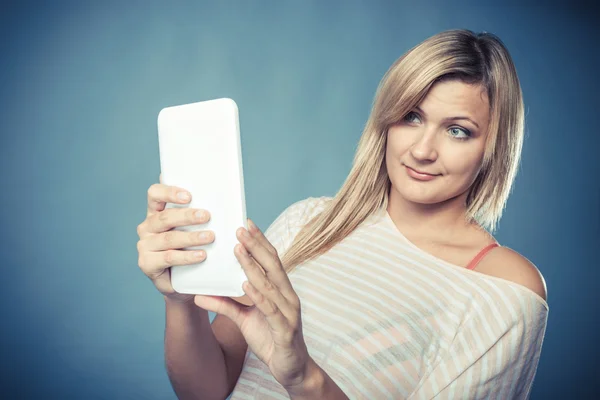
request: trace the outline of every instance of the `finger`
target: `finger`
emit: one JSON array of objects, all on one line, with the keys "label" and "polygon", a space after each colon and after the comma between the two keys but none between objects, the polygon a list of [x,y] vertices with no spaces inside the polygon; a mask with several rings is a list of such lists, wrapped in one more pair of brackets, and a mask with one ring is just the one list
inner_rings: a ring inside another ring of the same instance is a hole
[{"label": "finger", "polygon": [[[188,204],[191,200],[191,194],[184,189],[173,186],[170,186],[160,183],[158,184],[154,184],[149,187],[147,195],[148,199],[147,216],[164,210],[167,202],[179,204]],[[187,194],[187,198],[184,196]]]},{"label": "finger", "polygon": [[165,270],[163,274],[158,277],[158,278],[153,280],[154,284],[159,291],[164,294],[175,294],[177,293],[172,286],[171,281],[171,268]]},{"label": "finger", "polygon": [[[269,250],[253,235],[243,228],[239,228],[237,232],[237,237],[251,255],[265,271],[268,278],[280,291],[285,298],[290,302],[295,302],[296,294],[292,287],[287,274],[282,267],[279,257]],[[269,242],[264,237],[263,242]]]},{"label": "finger", "polygon": [[240,329],[244,318],[247,312],[250,307],[243,305],[228,297],[205,295],[196,295],[194,298],[194,303],[198,306],[208,311],[211,311],[215,313],[224,315],[233,321]]},{"label": "finger", "polygon": [[163,273],[167,268],[175,266],[188,265],[201,262],[206,259],[206,252],[202,250],[193,251],[185,250],[165,250],[167,251],[155,252],[148,252],[140,253],[140,257],[138,263],[143,272],[152,279],[155,279]]},{"label": "finger", "polygon": [[150,233],[160,233],[168,231],[176,227],[202,224],[206,224],[210,219],[210,214],[207,210],[193,209],[185,209],[171,208],[150,216],[145,221],[144,229]]},{"label": "finger", "polygon": [[172,230],[155,235],[151,235],[143,241],[143,251],[162,251],[172,249],[181,249],[196,246],[206,245],[214,242],[214,231],[196,231],[192,232]]},{"label": "finger", "polygon": [[241,243],[236,246],[236,256],[246,275],[251,286],[245,285],[242,287],[245,292],[264,315],[273,329],[278,332],[284,330],[288,325],[288,319],[293,317],[294,313],[288,301],[283,296],[277,287],[269,280],[267,275],[263,274],[257,262],[248,253]]},{"label": "finger", "polygon": [[242,286],[243,289],[246,294],[253,302],[255,307],[259,309],[264,316],[269,325],[272,332],[283,334],[290,330],[290,323],[288,319],[278,307],[271,302],[267,300],[265,296],[252,284],[248,281],[245,281]]},{"label": "finger", "polygon": [[276,249],[269,241],[266,237],[258,227],[252,220],[248,218],[248,230],[254,238],[255,237],[271,254],[278,255]]}]

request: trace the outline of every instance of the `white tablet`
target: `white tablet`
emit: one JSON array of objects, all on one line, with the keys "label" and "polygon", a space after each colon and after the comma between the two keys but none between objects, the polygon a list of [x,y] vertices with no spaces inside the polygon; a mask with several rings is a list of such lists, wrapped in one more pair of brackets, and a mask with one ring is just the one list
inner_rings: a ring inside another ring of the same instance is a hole
[{"label": "white tablet", "polygon": [[186,205],[167,203],[167,208],[195,208],[209,210],[212,219],[206,224],[178,227],[174,229],[183,231],[212,230],[215,234],[215,241],[209,245],[187,247],[182,250],[204,249],[207,255],[205,261],[195,264],[171,267],[171,280],[173,288],[180,293],[214,295],[232,297],[243,296],[242,284],[247,278],[234,253],[234,248],[237,243],[236,230],[240,227],[247,227],[238,108],[234,100],[223,98],[164,108],[158,114],[158,132],[160,165],[163,184],[184,188],[192,193],[192,201]]}]

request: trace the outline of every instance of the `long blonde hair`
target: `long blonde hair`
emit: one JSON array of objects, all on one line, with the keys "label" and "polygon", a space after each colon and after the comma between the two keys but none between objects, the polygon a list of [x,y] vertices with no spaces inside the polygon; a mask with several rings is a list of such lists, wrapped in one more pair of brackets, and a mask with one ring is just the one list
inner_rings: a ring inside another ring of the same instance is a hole
[{"label": "long blonde hair", "polygon": [[436,34],[411,49],[393,63],[382,79],[377,89],[370,114],[360,139],[351,170],[343,186],[322,212],[315,216],[297,234],[292,244],[282,257],[284,268],[288,273],[296,266],[326,252],[351,233],[368,217],[382,207],[387,207],[387,198],[390,188],[390,181],[385,164],[385,156],[388,128],[397,122],[423,100],[433,84],[442,80],[455,79],[471,84],[480,84],[486,89],[490,106],[490,119],[482,166],[478,176],[470,188],[466,201],[468,221],[477,223],[493,233],[501,216],[512,187],[519,165],[524,133],[524,110],[521,88],[512,59],[501,40],[493,34],[485,32],[477,34],[469,30],[450,30]]}]

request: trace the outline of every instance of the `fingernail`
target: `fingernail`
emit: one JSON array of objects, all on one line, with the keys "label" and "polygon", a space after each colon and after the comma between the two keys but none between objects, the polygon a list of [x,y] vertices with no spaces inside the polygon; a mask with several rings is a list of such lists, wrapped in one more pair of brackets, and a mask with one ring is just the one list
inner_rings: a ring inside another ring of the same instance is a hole
[{"label": "fingernail", "polygon": [[194,258],[200,258],[204,257],[204,252],[202,251],[197,251],[193,253]]},{"label": "fingernail", "polygon": [[179,192],[177,196],[178,196],[178,199],[183,201],[187,201],[191,198],[190,197],[189,193],[185,192]]}]

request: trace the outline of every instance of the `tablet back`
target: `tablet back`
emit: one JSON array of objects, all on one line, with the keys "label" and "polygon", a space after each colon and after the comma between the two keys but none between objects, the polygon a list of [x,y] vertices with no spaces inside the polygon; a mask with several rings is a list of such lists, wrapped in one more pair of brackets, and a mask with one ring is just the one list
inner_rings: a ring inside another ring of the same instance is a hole
[{"label": "tablet back", "polygon": [[247,227],[238,109],[236,103],[230,99],[222,98],[214,100],[163,108],[158,117],[158,129],[160,164],[163,184],[177,186],[190,191],[193,200],[186,205],[167,203],[166,208],[194,208],[205,209],[211,213],[211,220],[206,224],[173,228],[182,231],[211,230],[215,232],[215,241],[209,245],[187,247],[182,250],[205,249],[207,256],[204,261],[196,264],[171,267],[171,284],[178,293],[215,295],[233,297],[243,296],[242,284],[247,278],[234,253],[234,248],[237,243],[236,230],[240,227]]}]

